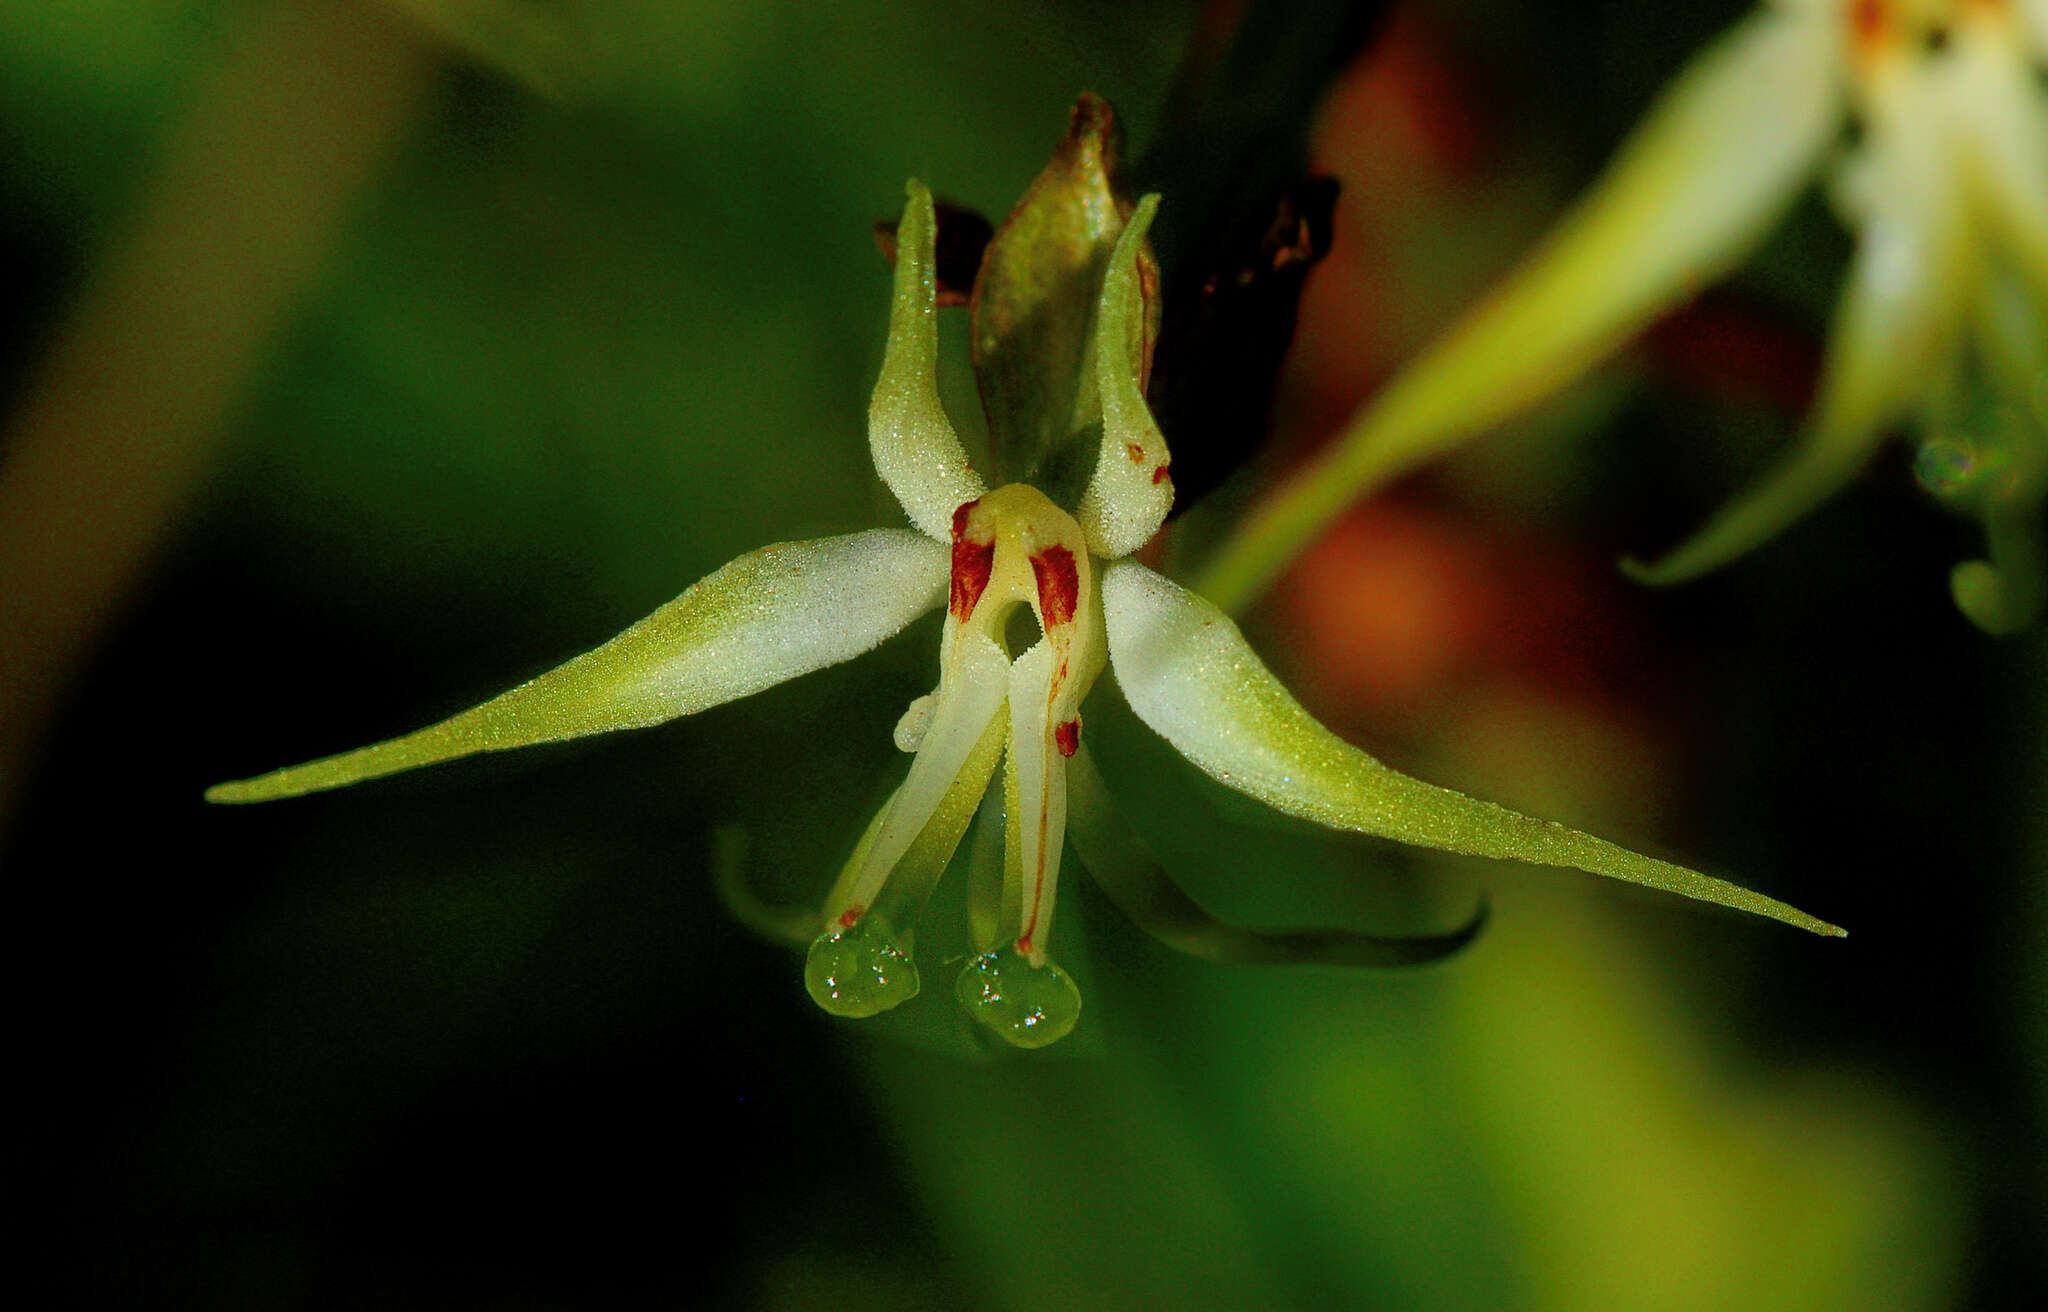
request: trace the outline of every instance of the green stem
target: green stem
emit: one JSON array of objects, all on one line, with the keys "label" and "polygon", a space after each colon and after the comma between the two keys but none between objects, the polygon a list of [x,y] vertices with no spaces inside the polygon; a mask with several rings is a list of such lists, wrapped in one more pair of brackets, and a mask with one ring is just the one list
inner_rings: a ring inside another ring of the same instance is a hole
[{"label": "green stem", "polygon": [[1332,523],[1346,507],[1382,487],[1410,464],[1399,450],[1361,439],[1358,424],[1331,443],[1329,453],[1301,466],[1261,499],[1202,569],[1194,589],[1226,612],[1238,612],[1257,598],[1272,584],[1290,561]]}]

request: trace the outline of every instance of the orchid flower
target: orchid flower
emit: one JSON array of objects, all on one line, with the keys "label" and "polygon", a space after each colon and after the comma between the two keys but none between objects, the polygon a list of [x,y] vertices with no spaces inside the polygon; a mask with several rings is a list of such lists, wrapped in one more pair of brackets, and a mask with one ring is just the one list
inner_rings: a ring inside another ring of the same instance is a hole
[{"label": "orchid flower", "polygon": [[[1747,257],[1825,163],[1836,159],[1831,200],[1856,237],[1856,251],[1835,313],[1819,391],[1801,443],[1785,465],[1658,563],[1628,566],[1644,582],[1675,583],[1714,569],[1780,531],[1853,475],[1886,432],[1915,419],[1926,437],[1918,470],[1929,489],[1985,521],[1991,559],[1959,565],[1952,578],[1957,603],[1980,627],[2003,632],[2030,622],[2044,601],[2038,519],[2048,484],[2048,92],[2039,73],[2048,56],[2048,0],[1775,0],[1699,55],[1666,92],[1593,188],[1507,280],[1377,396],[1324,457],[1300,472],[1248,521],[1211,564],[1203,591],[1231,606],[1254,594],[1295,551],[1355,497],[1542,399],[1595,365],[1641,328]],[[1861,139],[1836,150],[1852,116]]]},{"label": "orchid flower", "polygon": [[[256,802],[332,788],[457,757],[663,723],[861,654],[943,604],[936,689],[910,704],[893,737],[912,758],[903,781],[870,822],[812,923],[806,986],[827,1012],[865,1017],[898,1005],[921,989],[912,949],[918,915],[1002,766],[1003,863],[972,902],[974,948],[955,989],[972,1016],[1012,1044],[1035,1048],[1067,1034],[1079,1016],[1079,992],[1048,953],[1064,846],[1070,832],[1083,863],[1132,917],[1172,944],[1208,958],[1392,965],[1432,960],[1463,946],[1479,926],[1402,939],[1333,931],[1255,932],[1219,923],[1170,882],[1113,809],[1084,739],[1084,705],[1109,669],[1137,716],[1208,775],[1280,811],[1336,829],[1461,853],[1569,866],[1765,915],[1827,935],[1840,929],[1729,883],[1397,773],[1328,731],[1295,702],[1217,608],[1129,557],[1158,532],[1173,500],[1169,453],[1143,397],[1158,307],[1146,237],[1159,197],[1124,206],[1108,187],[1107,109],[1088,97],[1056,158],[986,249],[974,287],[974,346],[982,377],[1028,378],[1031,353],[1072,359],[1067,374],[1008,385],[989,414],[1086,449],[1094,463],[1066,505],[1029,480],[989,487],[970,462],[937,392],[935,209],[927,188],[913,180],[897,233],[890,331],[868,418],[872,461],[914,526],[769,546],[729,563],[611,641],[478,707],[396,739],[209,790],[213,802]],[[1018,407],[1017,397],[1070,398],[1069,422]],[[1037,619],[1037,639],[1013,654],[1010,621],[1022,606]],[[1072,333],[1046,334],[1063,313]]]}]

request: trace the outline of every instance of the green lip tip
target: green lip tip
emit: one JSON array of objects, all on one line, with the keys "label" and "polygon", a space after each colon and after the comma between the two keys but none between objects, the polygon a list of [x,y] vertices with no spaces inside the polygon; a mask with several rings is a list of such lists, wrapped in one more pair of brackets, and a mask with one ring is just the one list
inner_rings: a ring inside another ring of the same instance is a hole
[{"label": "green lip tip", "polygon": [[1081,1008],[1080,993],[1068,975],[1051,961],[1036,967],[1013,948],[986,953],[969,961],[956,980],[956,997],[976,1021],[1013,1046],[1028,1049],[1042,1048],[1066,1036],[1078,1021]]},{"label": "green lip tip", "polygon": [[879,917],[866,916],[846,928],[829,931],[813,942],[806,957],[805,984],[811,998],[826,1012],[848,1018],[866,1018],[893,1008],[917,995],[922,981],[908,951]]}]

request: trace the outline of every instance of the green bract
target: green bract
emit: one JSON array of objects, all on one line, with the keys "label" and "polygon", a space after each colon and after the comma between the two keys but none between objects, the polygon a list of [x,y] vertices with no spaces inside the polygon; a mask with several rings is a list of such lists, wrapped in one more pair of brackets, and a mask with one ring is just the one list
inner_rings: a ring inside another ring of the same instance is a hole
[{"label": "green bract", "polygon": [[[834,1014],[864,1017],[898,1005],[921,989],[912,949],[918,915],[1002,766],[1004,857],[1000,886],[982,890],[971,913],[974,950],[954,990],[973,1017],[1009,1043],[1035,1048],[1065,1035],[1080,1015],[1079,993],[1048,954],[1057,880],[1070,830],[1082,861],[1131,916],[1172,944],[1211,958],[1396,965],[1436,959],[1469,942],[1478,921],[1447,934],[1389,939],[1339,932],[1258,933],[1218,923],[1171,883],[1113,809],[1083,739],[1083,705],[1108,667],[1139,718],[1212,777],[1279,810],[1329,827],[1462,853],[1564,865],[1766,915],[1824,934],[1842,931],[1770,898],[1397,773],[1324,729],[1283,689],[1220,610],[1128,557],[1158,531],[1173,500],[1166,447],[1142,395],[1158,313],[1144,240],[1158,197],[1124,207],[1107,188],[1107,108],[1086,97],[1060,152],[990,247],[973,295],[982,387],[1004,398],[1011,447],[1045,453],[1092,445],[1092,465],[1066,504],[1028,481],[988,488],[969,461],[938,397],[934,209],[928,191],[912,181],[899,230],[889,339],[869,415],[874,465],[916,526],[769,547],[728,564],[611,642],[485,704],[409,736],[210,790],[214,802],[254,802],[310,792],[464,755],[646,725],[695,712],[864,652],[943,602],[937,687],[905,712],[894,739],[913,758],[905,778],[862,835],[818,915],[805,978],[814,999]],[[1012,654],[1007,621],[1020,605],[1036,614],[1038,640]],[[1050,417],[1017,411],[1019,396],[1058,407]],[[1031,374],[1034,359],[1066,376],[1009,385]]]},{"label": "green bract", "polygon": [[1888,430],[1913,420],[1935,453],[1921,465],[1929,489],[1985,522],[1991,559],[1958,566],[1953,581],[1958,605],[1984,629],[2006,632],[2032,621],[2045,599],[2038,519],[2048,484],[2048,93],[2035,70],[2048,58],[2048,0],[1777,0],[1703,52],[1663,95],[1600,180],[1507,280],[1381,392],[1329,452],[1262,506],[1212,564],[1203,591],[1231,606],[1254,594],[1293,553],[1354,497],[1504,419],[1578,377],[1637,331],[1746,257],[1822,166],[1852,111],[1864,130],[1839,163],[1832,198],[1858,243],[1836,310],[1818,396],[1800,444],[1785,465],[1658,563],[1628,565],[1642,581],[1676,583],[1717,567],[1781,530],[1849,479]]}]

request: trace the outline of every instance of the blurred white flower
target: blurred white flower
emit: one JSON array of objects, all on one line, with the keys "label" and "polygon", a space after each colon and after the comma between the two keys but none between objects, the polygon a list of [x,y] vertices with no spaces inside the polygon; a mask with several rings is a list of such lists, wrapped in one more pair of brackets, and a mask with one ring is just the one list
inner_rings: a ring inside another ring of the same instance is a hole
[{"label": "blurred white flower", "polygon": [[[1832,163],[1832,201],[1857,240],[1832,326],[1820,389],[1800,444],[1782,467],[1660,562],[1628,566],[1642,580],[1674,583],[1711,570],[1777,532],[1851,477],[1884,434],[1915,420],[1933,450],[1920,466],[1928,487],[1986,520],[1993,559],[1956,570],[1956,600],[1977,623],[1999,632],[2028,623],[2043,601],[2038,518],[2048,474],[2048,86],[2048,0],[1778,0],[1705,49],[1662,96],[1601,178],[1503,284],[1378,394],[1325,456],[1299,472],[1248,520],[1212,565],[1204,590],[1231,605],[1252,594],[1349,500],[1559,389],[1750,254],[1806,185]],[[1839,149],[1848,123],[1861,129]]]}]

